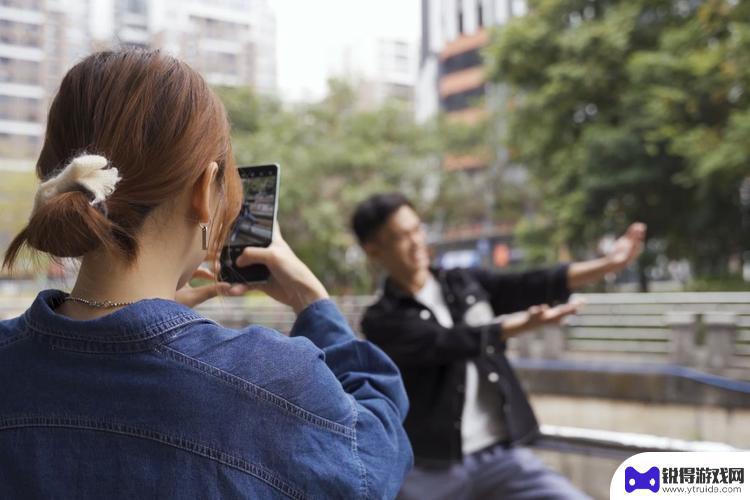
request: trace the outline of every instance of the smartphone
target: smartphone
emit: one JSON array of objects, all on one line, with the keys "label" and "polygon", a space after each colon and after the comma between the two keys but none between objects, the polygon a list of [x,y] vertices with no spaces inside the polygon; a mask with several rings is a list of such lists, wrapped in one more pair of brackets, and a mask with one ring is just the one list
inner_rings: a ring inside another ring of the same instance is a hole
[{"label": "smartphone", "polygon": [[280,169],[277,164],[263,165],[238,167],[243,193],[242,206],[239,214],[234,223],[220,255],[220,280],[231,283],[251,283],[266,282],[270,276],[268,268],[260,263],[240,268],[234,263],[246,246],[266,247],[271,244],[277,215],[279,178]]}]

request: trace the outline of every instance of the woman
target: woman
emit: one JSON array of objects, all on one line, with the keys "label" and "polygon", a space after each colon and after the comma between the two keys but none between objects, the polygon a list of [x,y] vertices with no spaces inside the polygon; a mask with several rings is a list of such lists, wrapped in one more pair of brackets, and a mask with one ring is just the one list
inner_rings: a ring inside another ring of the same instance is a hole
[{"label": "woman", "polygon": [[408,404],[397,369],[383,353],[369,343],[358,341],[318,280],[292,252],[277,232],[269,248],[246,248],[237,265],[261,263],[269,267],[273,278],[258,288],[293,308],[298,316],[289,338],[255,325],[240,331],[229,330],[195,313],[190,307],[219,293],[237,295],[248,289],[222,283],[192,290],[187,284],[191,276],[213,276],[197,267],[205,260],[213,262],[240,206],[240,182],[230,149],[229,126],[223,106],[199,75],[182,62],[156,51],[123,50],[90,55],[67,73],[50,108],[45,140],[37,165],[40,186],[29,222],[6,251],[4,266],[11,268],[24,246],[58,257],[81,257],[80,273],[71,292],[44,290],[22,316],[0,324],[0,498],[79,498],[379,498],[394,497],[411,460],[411,451],[401,426]]}]

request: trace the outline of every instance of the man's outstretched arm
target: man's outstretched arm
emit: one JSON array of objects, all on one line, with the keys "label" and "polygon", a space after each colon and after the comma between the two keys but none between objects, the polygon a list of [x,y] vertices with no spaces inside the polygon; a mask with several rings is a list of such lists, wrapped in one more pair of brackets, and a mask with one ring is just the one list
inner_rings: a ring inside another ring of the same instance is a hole
[{"label": "man's outstretched arm", "polygon": [[522,272],[505,272],[480,268],[474,268],[469,270],[479,281],[490,297],[490,302],[496,315],[505,314],[525,310],[534,305],[547,304],[551,305],[567,301],[571,291],[602,279],[606,274],[619,272],[636,259],[642,250],[646,229],[645,223],[633,223],[621,237],[617,239],[611,250],[604,257],[592,260],[565,264]]},{"label": "man's outstretched arm", "polygon": [[612,273],[618,273],[635,260],[641,253],[646,233],[646,224],[637,222],[630,225],[624,234],[617,239],[612,249],[603,257],[587,261],[570,263],[567,270],[568,284],[569,289],[576,289],[603,279],[605,275]]}]

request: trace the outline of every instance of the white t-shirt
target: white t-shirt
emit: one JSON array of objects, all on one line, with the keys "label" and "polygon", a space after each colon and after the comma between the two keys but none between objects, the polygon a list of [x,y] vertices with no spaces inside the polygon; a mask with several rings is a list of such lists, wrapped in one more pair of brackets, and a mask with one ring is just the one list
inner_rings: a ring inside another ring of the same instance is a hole
[{"label": "white t-shirt", "polygon": [[[472,453],[502,440],[505,436],[505,428],[499,413],[502,401],[497,389],[489,382],[481,378],[475,362],[469,360],[466,364],[465,393],[461,423],[462,451],[464,455]],[[423,288],[415,294],[415,299],[430,310],[440,325],[446,328],[453,328],[454,322],[444,299],[440,283],[430,274]],[[481,301],[473,304],[466,313],[464,320],[473,327],[491,322],[493,318],[490,305]]]}]

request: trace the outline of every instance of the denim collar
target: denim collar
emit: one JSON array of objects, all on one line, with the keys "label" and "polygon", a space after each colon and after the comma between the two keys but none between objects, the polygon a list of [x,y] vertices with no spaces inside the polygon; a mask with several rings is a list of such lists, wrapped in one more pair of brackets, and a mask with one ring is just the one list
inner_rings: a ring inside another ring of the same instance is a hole
[{"label": "denim collar", "polygon": [[29,309],[24,314],[23,318],[30,333],[55,348],[86,352],[136,352],[149,350],[178,335],[186,325],[202,322],[213,323],[189,308],[173,301],[162,299],[145,299],[124,307],[109,314],[92,320],[75,320],[54,312],[68,294],[58,290],[47,290],[39,293]]}]

